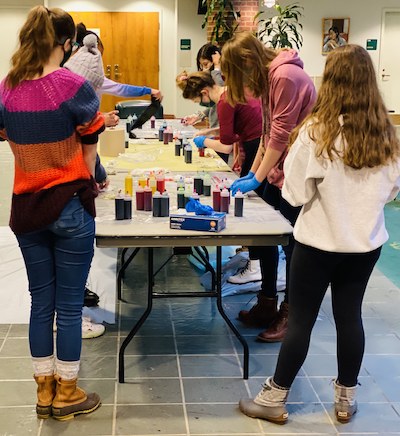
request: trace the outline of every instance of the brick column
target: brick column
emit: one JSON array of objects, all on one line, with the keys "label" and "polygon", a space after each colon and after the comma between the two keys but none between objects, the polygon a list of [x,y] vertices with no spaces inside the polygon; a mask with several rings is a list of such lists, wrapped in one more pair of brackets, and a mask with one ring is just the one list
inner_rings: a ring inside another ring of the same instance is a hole
[{"label": "brick column", "polygon": [[[237,31],[256,31],[256,26],[253,22],[254,17],[259,11],[259,0],[232,0],[232,2],[236,11],[240,11],[239,26]],[[209,17],[207,25],[207,40],[210,41],[211,39],[212,29],[214,25],[211,17]]]}]

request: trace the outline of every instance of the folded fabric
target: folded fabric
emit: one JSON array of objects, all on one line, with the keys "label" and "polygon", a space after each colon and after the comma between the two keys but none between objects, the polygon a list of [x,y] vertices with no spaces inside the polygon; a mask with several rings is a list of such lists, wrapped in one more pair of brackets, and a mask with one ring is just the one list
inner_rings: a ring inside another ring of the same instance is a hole
[{"label": "folded fabric", "polygon": [[205,205],[201,204],[199,200],[191,198],[186,205],[185,208],[187,212],[195,212],[196,215],[211,215],[214,211],[212,207],[208,205]]}]

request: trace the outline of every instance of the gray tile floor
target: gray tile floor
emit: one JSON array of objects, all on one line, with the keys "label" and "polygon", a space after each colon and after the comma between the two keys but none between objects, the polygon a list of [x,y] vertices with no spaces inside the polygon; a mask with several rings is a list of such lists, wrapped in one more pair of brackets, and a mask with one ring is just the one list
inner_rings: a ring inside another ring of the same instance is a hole
[{"label": "gray tile floor", "polygon": [[[131,325],[140,316],[145,298],[145,263],[142,253],[127,273],[123,291],[124,303],[117,303],[117,325],[108,325],[104,337],[83,341],[81,384],[85,389],[97,391],[102,398],[103,405],[96,413],[63,423],[52,420],[38,421],[35,415],[35,389],[29,355],[26,325],[0,325],[0,435],[70,436],[85,435],[165,435],[174,436],[302,434],[349,435],[400,434],[400,290],[376,269],[373,275],[365,298],[364,317],[367,337],[366,352],[360,376],[359,411],[351,423],[345,425],[336,423],[332,410],[333,390],[331,381],[336,375],[335,336],[329,293],[325,298],[313,335],[309,355],[293,386],[288,403],[290,417],[287,425],[279,426],[245,417],[238,410],[237,403],[240,397],[257,393],[264,378],[273,372],[280,345],[259,343],[254,340],[258,330],[240,328],[248,341],[251,352],[249,381],[242,380],[242,349],[219,315],[214,300],[209,298],[161,299],[155,301],[151,315],[126,350],[126,384],[119,384],[117,376],[118,350]],[[170,292],[178,290],[196,291],[201,289],[196,274],[184,256],[176,256],[157,276],[155,289]],[[0,152],[0,168],[4,181],[0,189],[0,225],[6,225],[8,218],[8,201],[11,183],[11,160],[7,145]],[[224,298],[225,310],[234,322],[237,312],[249,302],[251,294]],[[164,250],[156,258],[160,264],[169,253]]]}]

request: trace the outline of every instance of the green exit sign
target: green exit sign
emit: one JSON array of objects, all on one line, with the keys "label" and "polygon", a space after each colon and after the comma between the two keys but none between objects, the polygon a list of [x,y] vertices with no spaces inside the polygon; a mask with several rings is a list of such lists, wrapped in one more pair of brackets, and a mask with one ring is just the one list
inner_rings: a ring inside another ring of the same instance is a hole
[{"label": "green exit sign", "polygon": [[366,49],[369,50],[377,50],[377,39],[367,39]]},{"label": "green exit sign", "polygon": [[180,50],[191,50],[191,39],[181,39],[180,42]]}]

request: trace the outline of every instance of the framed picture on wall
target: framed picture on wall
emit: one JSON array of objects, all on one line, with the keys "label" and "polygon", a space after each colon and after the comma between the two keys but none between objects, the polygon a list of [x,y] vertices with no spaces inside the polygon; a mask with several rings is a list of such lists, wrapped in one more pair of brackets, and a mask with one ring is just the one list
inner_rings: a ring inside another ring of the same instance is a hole
[{"label": "framed picture on wall", "polygon": [[338,47],[348,44],[350,23],[350,18],[323,18],[322,25],[322,53],[326,54]]}]

